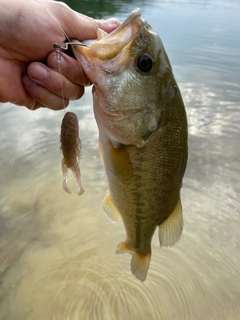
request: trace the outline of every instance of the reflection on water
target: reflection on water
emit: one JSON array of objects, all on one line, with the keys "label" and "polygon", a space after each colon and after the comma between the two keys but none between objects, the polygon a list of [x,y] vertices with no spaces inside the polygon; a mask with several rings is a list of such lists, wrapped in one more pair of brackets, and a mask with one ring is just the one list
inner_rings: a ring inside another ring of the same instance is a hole
[{"label": "reflection on water", "polygon": [[[240,236],[239,183],[240,165],[239,131],[240,127],[239,101],[240,65],[238,58],[240,53],[239,20],[240,6],[234,0],[230,3],[219,1],[189,3],[185,1],[165,2],[158,3],[155,9],[147,8],[143,15],[161,35],[172,64],[186,104],[189,122],[189,160],[182,193],[185,225],[183,235],[179,243],[172,249],[160,249],[156,234],[153,240],[153,254],[147,279],[143,284],[132,276],[129,266],[129,256],[113,254],[117,245],[126,235],[122,224],[111,224],[102,213],[101,202],[107,189],[107,184],[97,149],[97,130],[92,111],[90,89],[83,100],[71,104],[69,110],[77,113],[79,117],[83,156],[81,166],[83,183],[86,193],[78,198],[75,182],[70,176],[69,182],[74,194],[68,195],[62,189],[59,143],[60,124],[64,113],[45,110],[33,112],[9,104],[1,105],[0,115],[0,196],[0,320],[85,319],[182,320],[234,320],[239,319],[240,309]],[[137,5],[133,2],[125,6],[126,14]]]}]

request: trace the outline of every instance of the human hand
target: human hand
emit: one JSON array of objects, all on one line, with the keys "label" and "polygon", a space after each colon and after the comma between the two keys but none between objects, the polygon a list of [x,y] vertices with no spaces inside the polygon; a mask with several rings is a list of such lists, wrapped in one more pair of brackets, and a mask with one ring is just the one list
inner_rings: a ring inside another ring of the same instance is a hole
[{"label": "human hand", "polygon": [[[0,20],[0,102],[10,102],[20,105],[24,105],[28,108],[34,110],[40,107],[47,107],[56,110],[61,109],[69,104],[69,100],[79,99],[84,94],[84,88],[89,82],[78,61],[65,54],[62,55],[60,61],[61,73],[58,72],[59,62],[56,58],[56,54],[53,48],[54,43],[64,44],[66,37],[78,39],[80,41],[88,39],[95,39],[97,29],[100,28],[109,33],[119,25],[118,19],[100,20],[96,20],[76,12],[63,3],[50,0],[34,0],[30,1],[24,0],[0,0],[1,7]],[[63,93],[65,101],[63,105],[62,94]]]}]

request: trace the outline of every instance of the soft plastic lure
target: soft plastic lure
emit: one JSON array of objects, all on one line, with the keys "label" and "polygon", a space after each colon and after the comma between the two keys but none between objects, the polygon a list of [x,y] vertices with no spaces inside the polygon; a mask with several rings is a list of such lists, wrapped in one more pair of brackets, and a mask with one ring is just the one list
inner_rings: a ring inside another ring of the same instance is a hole
[{"label": "soft plastic lure", "polygon": [[61,149],[63,156],[62,162],[63,184],[63,188],[66,192],[71,194],[71,191],[67,184],[68,174],[69,169],[71,170],[77,182],[79,190],[78,195],[82,195],[84,192],[81,182],[81,175],[80,171],[79,162],[81,158],[81,142],[79,138],[79,128],[78,119],[76,114],[72,112],[67,112],[64,117],[62,121],[61,130],[60,140],[61,144]]}]

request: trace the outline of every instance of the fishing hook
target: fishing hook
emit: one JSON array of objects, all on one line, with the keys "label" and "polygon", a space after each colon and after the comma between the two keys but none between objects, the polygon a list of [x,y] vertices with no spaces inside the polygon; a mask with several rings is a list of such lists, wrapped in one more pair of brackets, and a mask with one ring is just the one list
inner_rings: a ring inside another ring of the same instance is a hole
[{"label": "fishing hook", "polygon": [[62,50],[66,51],[64,50],[68,50],[68,46],[71,45],[77,45],[85,47],[87,47],[89,46],[77,40],[73,40],[69,42],[65,42],[65,46],[61,46],[60,44],[56,43],[52,46],[57,50],[58,49]]}]

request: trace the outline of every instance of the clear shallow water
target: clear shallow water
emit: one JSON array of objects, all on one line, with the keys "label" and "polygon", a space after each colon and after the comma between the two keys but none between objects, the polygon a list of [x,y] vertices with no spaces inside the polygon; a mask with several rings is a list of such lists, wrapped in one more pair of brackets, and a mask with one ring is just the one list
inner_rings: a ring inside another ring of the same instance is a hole
[{"label": "clear shallow water", "polygon": [[[80,120],[80,132],[83,150],[83,160],[81,164],[83,183],[86,193],[81,197],[66,194],[61,187],[62,180],[60,167],[59,136],[60,124],[64,113],[45,110],[33,112],[8,104],[1,105],[0,112],[0,298],[0,320],[65,319],[107,319],[200,320],[204,319],[219,320],[239,319],[240,309],[240,203],[239,199],[240,189],[240,149],[239,145],[240,117],[239,108],[240,58],[240,6],[237,1],[228,2],[220,1],[201,2],[175,1],[156,2],[154,9],[147,1],[142,1],[143,17],[159,32],[164,43],[185,101],[189,124],[189,160],[182,193],[184,216],[184,231],[180,242],[172,249],[160,249],[156,235],[152,241],[153,253],[147,280],[143,284],[132,276],[129,266],[130,255],[114,255],[117,244],[125,238],[125,232],[122,224],[111,224],[102,213],[101,202],[107,189],[107,183],[97,150],[97,129],[92,113],[90,89],[82,101],[73,102],[68,109],[77,113]],[[123,20],[132,9],[141,5],[134,2],[122,5],[119,1],[113,2],[117,10],[114,14]],[[93,10],[95,2],[84,7],[87,13]],[[74,192],[78,192],[71,175],[69,180]]]}]

